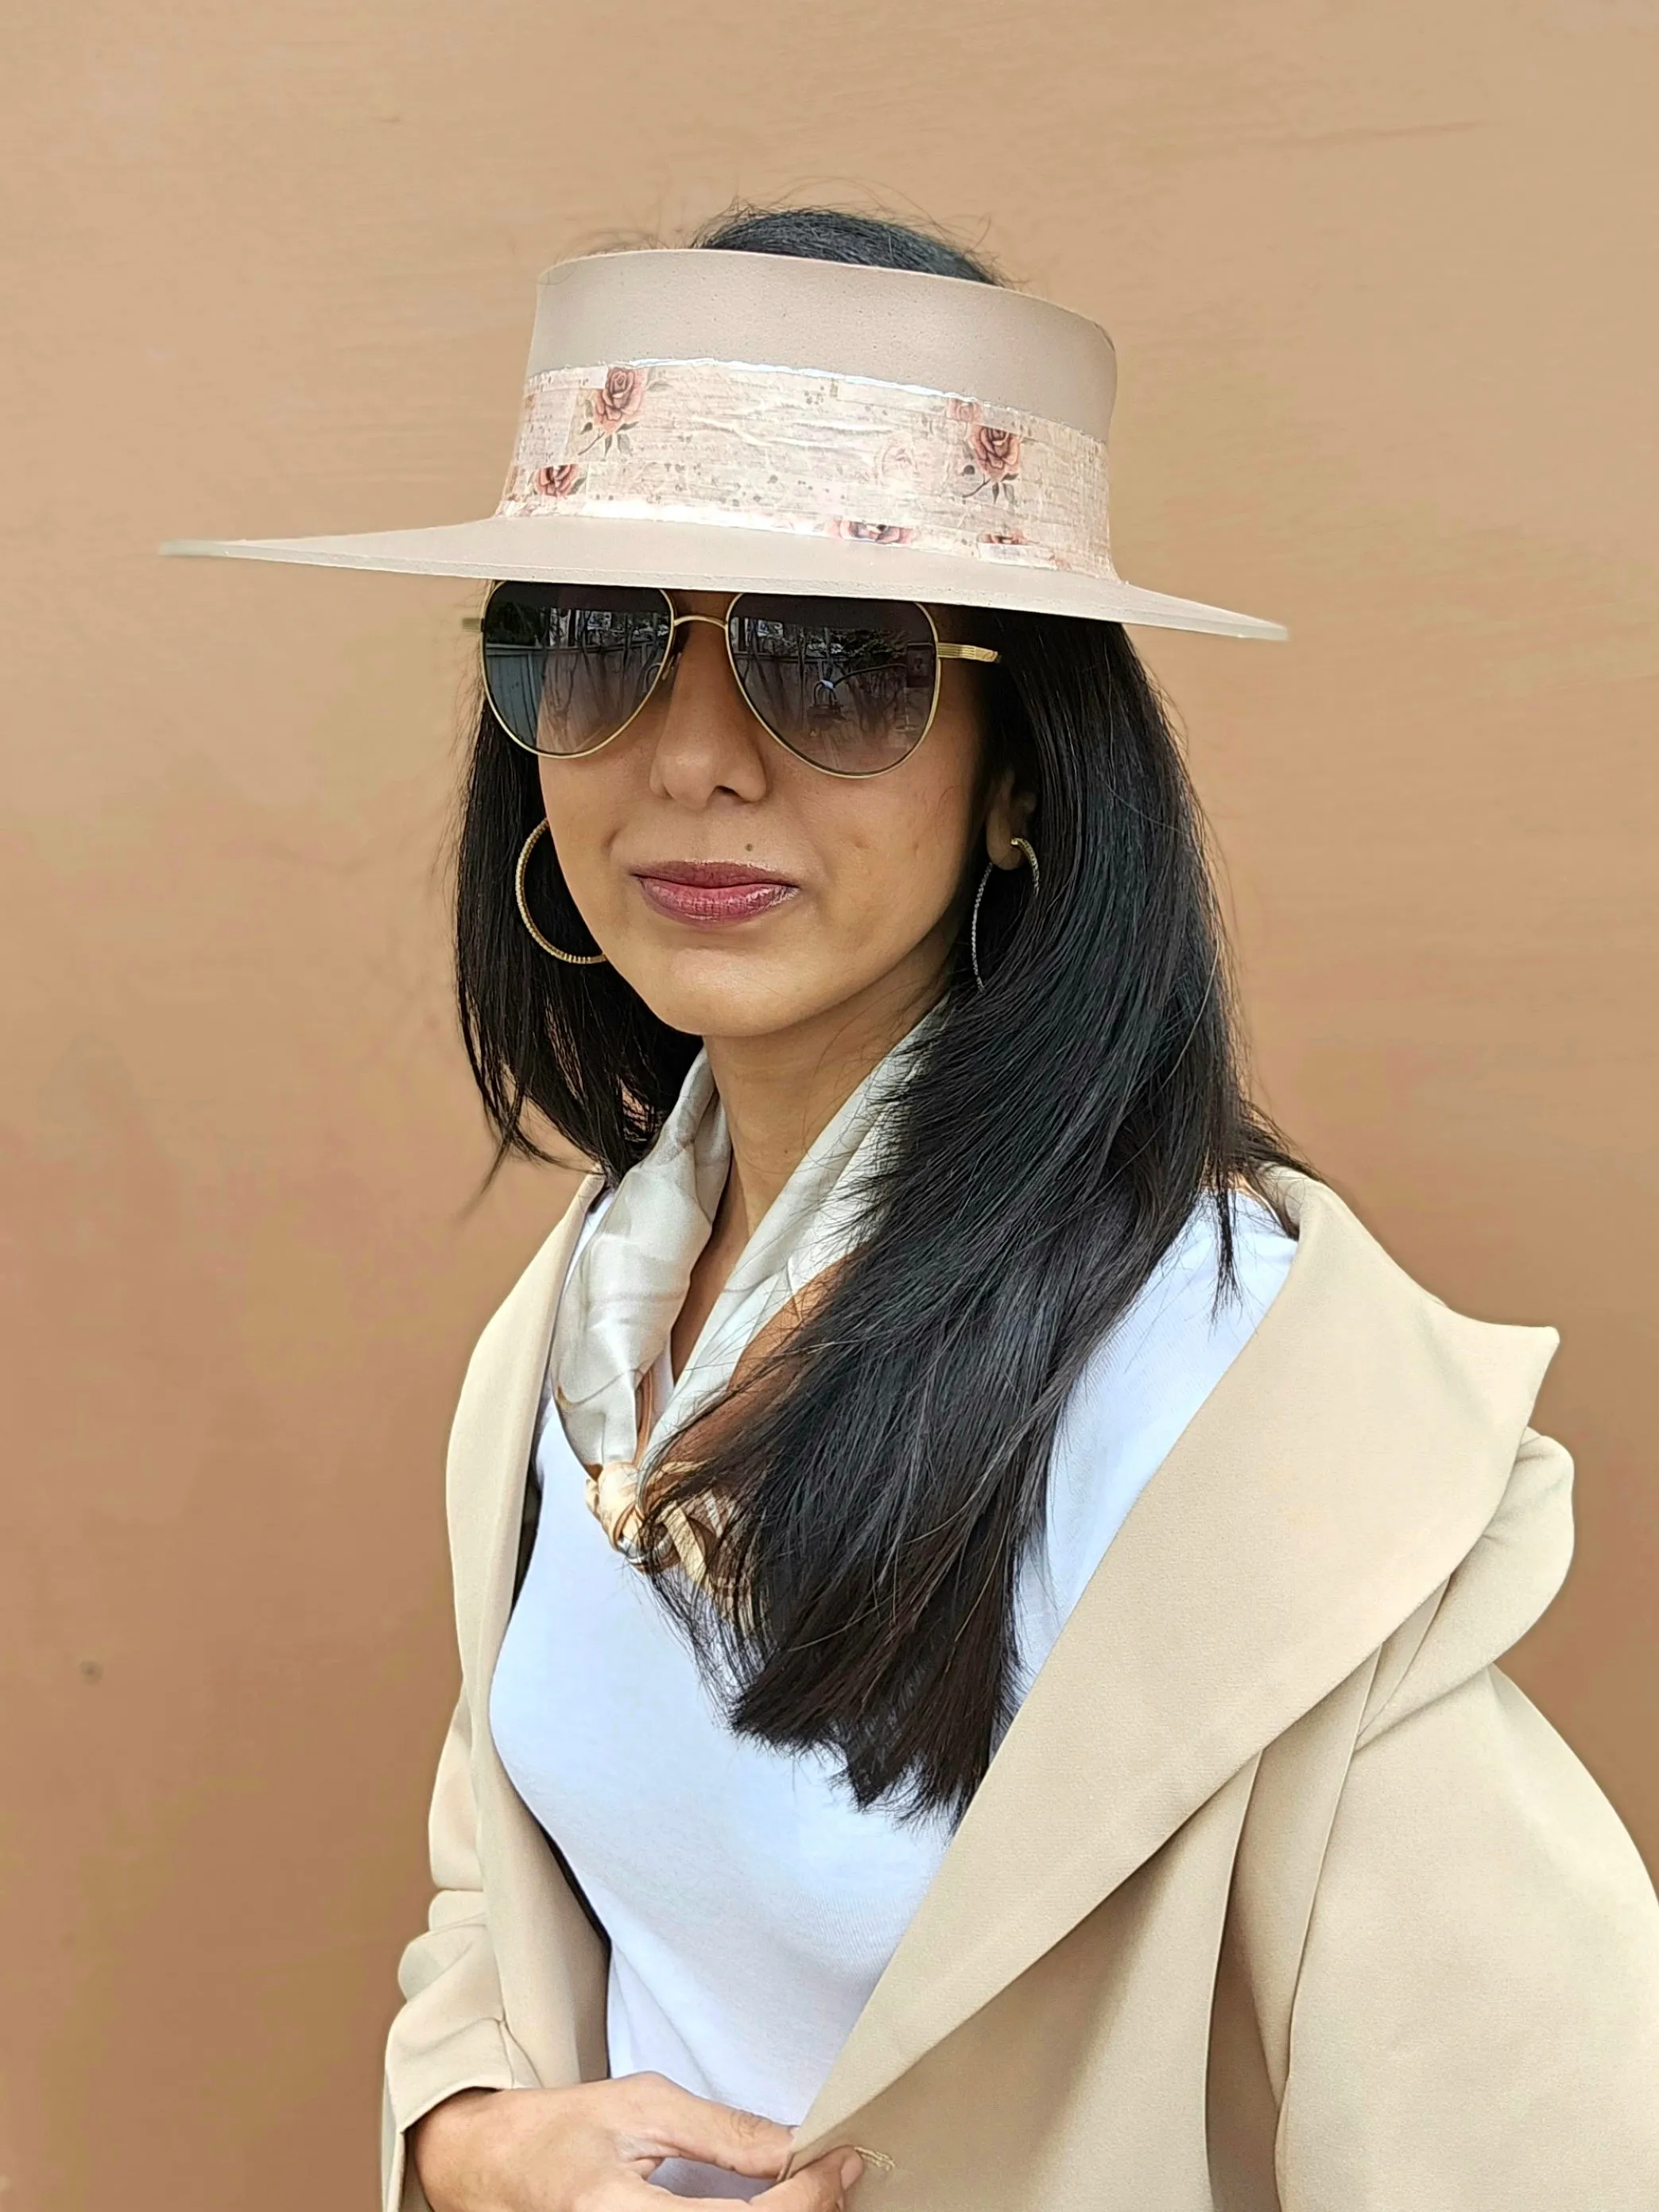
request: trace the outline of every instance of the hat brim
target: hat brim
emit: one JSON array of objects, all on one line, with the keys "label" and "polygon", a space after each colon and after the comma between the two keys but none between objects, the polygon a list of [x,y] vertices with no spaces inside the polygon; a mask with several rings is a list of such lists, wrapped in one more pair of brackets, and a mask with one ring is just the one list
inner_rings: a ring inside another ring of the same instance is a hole
[{"label": "hat brim", "polygon": [[489,519],[453,525],[373,533],[269,539],[171,541],[160,550],[168,555],[233,557],[459,578],[657,586],[672,590],[871,596],[1055,615],[1253,639],[1283,640],[1284,626],[1249,615],[1142,588],[1115,578],[1045,568],[1010,559],[944,553],[901,544],[882,544],[802,532],[684,522],[551,514]]}]

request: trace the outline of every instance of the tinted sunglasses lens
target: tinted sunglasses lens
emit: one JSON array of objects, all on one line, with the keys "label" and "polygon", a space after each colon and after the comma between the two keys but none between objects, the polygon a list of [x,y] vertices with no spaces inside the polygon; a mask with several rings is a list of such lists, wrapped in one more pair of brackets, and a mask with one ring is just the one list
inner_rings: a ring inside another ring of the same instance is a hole
[{"label": "tinted sunglasses lens", "polygon": [[933,714],[938,670],[935,635],[922,608],[906,603],[744,594],[733,605],[727,625],[733,665],[743,690],[760,720],[792,750],[816,766],[846,775],[871,775],[897,764],[919,744]]},{"label": "tinted sunglasses lens", "polygon": [[509,734],[520,744],[543,754],[569,757],[592,750],[611,737],[636,713],[652,690],[670,644],[672,616],[663,594],[643,588],[512,583],[496,586],[480,623],[484,679],[490,705]]}]

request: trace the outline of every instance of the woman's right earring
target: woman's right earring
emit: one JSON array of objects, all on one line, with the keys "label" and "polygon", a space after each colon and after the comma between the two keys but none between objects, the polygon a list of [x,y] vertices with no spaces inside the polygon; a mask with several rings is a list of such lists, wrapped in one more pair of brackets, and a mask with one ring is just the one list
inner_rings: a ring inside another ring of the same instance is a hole
[{"label": "woman's right earring", "polygon": [[[975,896],[970,918],[970,961],[976,988],[983,989],[984,982],[978,956],[977,931],[981,907],[985,891],[996,865],[988,860]],[[1036,854],[1032,845],[1023,836],[1014,836],[1009,841],[1023,855],[1031,872],[1033,880],[1031,895],[1034,900],[1040,893],[1040,870]]]},{"label": "woman's right earring", "polygon": [[521,849],[515,872],[515,895],[520,916],[526,931],[542,951],[566,964],[582,966],[609,964],[604,954],[586,955],[573,954],[556,946],[545,937],[532,919],[528,908],[526,884],[528,861],[539,839],[550,830],[545,817],[535,826]]}]

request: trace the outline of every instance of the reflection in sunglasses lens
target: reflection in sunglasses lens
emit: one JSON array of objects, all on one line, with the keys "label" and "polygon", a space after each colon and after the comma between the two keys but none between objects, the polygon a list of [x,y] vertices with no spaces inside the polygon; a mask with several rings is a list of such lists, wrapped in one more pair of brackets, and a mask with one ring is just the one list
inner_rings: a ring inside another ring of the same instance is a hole
[{"label": "reflection in sunglasses lens", "polygon": [[659,592],[627,587],[520,584],[500,586],[489,602],[482,627],[485,678],[491,705],[510,735],[530,750],[555,756],[578,756],[607,741],[638,711],[655,683],[669,644],[672,618],[668,602]]},{"label": "reflection in sunglasses lens", "polygon": [[763,721],[795,752],[818,766],[848,775],[878,773],[905,758],[923,736],[932,714],[938,677],[934,633],[922,608],[904,603],[744,595],[737,601],[727,622],[733,665],[746,696]]}]

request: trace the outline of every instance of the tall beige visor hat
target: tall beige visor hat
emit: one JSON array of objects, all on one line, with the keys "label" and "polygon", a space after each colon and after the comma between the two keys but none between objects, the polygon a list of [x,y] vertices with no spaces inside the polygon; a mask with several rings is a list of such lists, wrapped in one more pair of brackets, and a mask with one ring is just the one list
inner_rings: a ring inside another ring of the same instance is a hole
[{"label": "tall beige visor hat", "polygon": [[1115,349],[1098,325],[1045,301],[959,278],[742,252],[680,249],[623,252],[568,259],[542,276],[517,441],[501,502],[489,518],[431,527],[301,538],[173,541],[163,551],[485,579],[860,596],[1012,609],[1246,637],[1283,638],[1278,623],[1127,584],[1114,570],[1109,539],[1107,436],[1115,390]]}]

